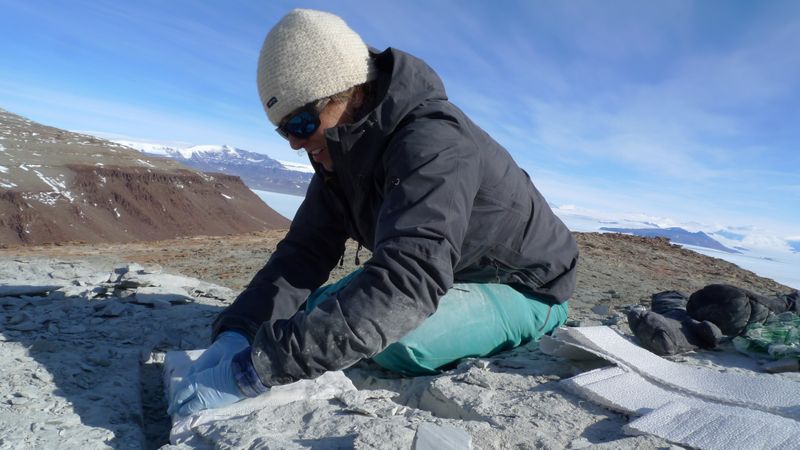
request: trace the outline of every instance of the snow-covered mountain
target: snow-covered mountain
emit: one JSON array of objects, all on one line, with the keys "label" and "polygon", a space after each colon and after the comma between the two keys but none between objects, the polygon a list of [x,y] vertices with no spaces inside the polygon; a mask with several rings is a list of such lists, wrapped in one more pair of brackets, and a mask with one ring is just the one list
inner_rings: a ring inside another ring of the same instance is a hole
[{"label": "snow-covered mountain", "polygon": [[249,188],[296,195],[304,195],[314,170],[309,164],[291,163],[276,160],[266,155],[226,145],[199,145],[186,147],[127,140],[115,140],[119,144],[133,148],[145,153],[163,156],[177,160],[186,165],[204,172],[215,172],[239,176]]},{"label": "snow-covered mountain", "polygon": [[679,227],[659,228],[627,228],[601,227],[600,230],[605,231],[629,234],[646,237],[663,237],[669,239],[672,243],[690,245],[731,253],[742,253],[739,250],[726,247],[703,231],[691,232]]},{"label": "snow-covered mountain", "polygon": [[[669,218],[648,216],[643,214],[622,214],[596,211],[572,205],[550,205],[559,217],[572,231],[587,232],[607,232],[612,228],[628,233],[646,236],[656,235],[670,238],[672,242],[694,251],[728,261],[792,287],[800,289],[800,272],[796,271],[800,264],[800,239],[795,236],[787,236],[757,227],[683,222]],[[679,238],[701,234],[714,242]],[[735,253],[717,247],[716,244],[735,250]],[[664,232],[659,234],[654,232],[659,229]]]}]

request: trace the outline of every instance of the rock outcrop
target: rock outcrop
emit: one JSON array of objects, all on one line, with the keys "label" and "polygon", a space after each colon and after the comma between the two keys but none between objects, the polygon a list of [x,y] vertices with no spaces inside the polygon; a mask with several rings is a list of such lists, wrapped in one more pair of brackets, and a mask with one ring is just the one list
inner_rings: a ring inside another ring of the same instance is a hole
[{"label": "rock outcrop", "polygon": [[267,206],[235,176],[195,172],[169,159],[147,156],[129,148],[100,139],[42,125],[0,109],[0,245],[55,243],[68,241],[101,242],[125,242],[199,235],[223,235],[288,227],[289,221]]}]

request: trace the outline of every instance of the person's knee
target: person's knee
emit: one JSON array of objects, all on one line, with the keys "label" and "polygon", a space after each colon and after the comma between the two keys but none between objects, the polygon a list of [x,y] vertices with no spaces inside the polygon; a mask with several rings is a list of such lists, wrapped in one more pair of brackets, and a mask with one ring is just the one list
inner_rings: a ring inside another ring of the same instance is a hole
[{"label": "person's knee", "polygon": [[411,345],[401,342],[395,342],[371,359],[383,368],[400,374],[412,376],[425,375],[429,375],[438,373],[435,366],[432,366],[430,361],[426,361],[425,357]]}]

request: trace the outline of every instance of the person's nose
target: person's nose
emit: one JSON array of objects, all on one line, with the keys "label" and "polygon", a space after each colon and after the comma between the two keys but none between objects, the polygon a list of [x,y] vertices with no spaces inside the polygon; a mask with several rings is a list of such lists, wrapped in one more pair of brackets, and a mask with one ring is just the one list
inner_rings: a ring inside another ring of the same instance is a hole
[{"label": "person's nose", "polygon": [[301,149],[304,145],[307,139],[303,138],[299,138],[293,135],[289,134],[289,142],[290,146],[293,150],[297,150]]}]

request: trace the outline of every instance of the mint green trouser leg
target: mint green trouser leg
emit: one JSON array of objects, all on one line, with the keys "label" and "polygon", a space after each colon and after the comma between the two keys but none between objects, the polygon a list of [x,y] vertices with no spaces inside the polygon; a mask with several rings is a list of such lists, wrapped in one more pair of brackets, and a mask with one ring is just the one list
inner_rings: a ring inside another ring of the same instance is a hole
[{"label": "mint green trouser leg", "polygon": [[[489,356],[539,338],[567,322],[568,304],[551,306],[535,298],[527,296],[504,284],[457,283],[441,298],[437,311],[418,327],[373,357],[373,361],[387,369],[407,375],[436,374],[440,368],[466,357],[480,357]],[[322,287],[308,298],[306,309],[310,310],[334,293],[343,288],[357,271],[334,284]]]}]

